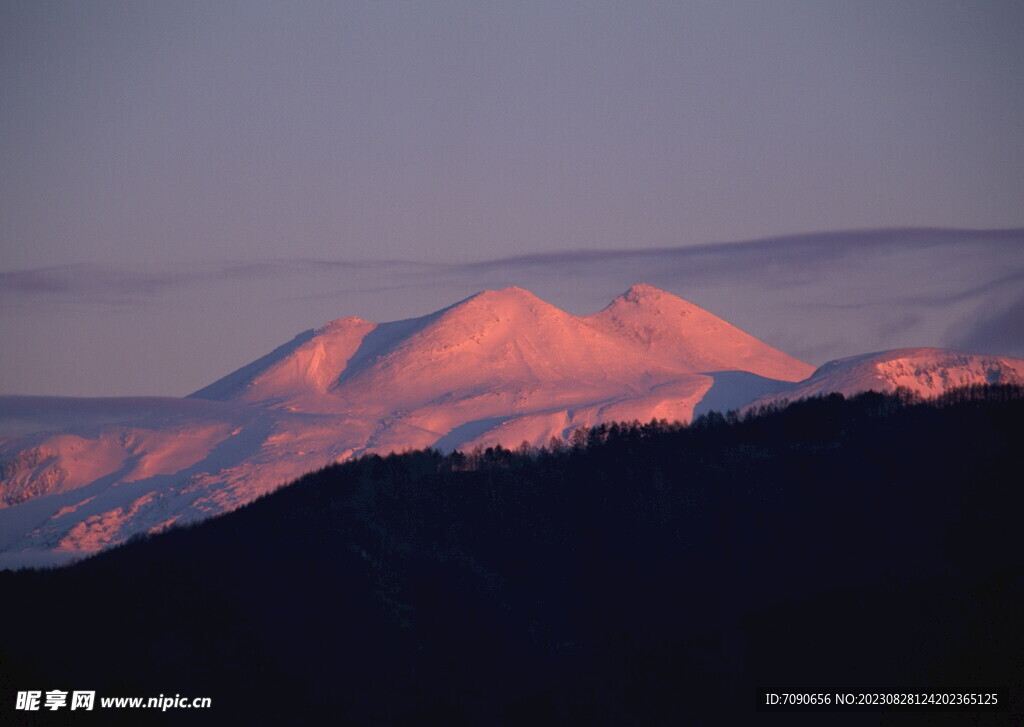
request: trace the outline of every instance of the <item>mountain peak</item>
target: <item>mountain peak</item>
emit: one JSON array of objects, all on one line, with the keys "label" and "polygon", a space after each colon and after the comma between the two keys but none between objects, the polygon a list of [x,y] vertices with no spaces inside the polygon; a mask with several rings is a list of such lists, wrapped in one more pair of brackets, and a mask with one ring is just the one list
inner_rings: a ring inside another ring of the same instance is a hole
[{"label": "mountain peak", "polygon": [[658,316],[666,314],[688,317],[694,314],[703,313],[711,315],[695,304],[669,292],[645,283],[638,283],[631,286],[628,290],[611,301],[607,307],[598,315],[609,315],[616,316],[627,315],[631,317],[641,314]]},{"label": "mountain peak", "polygon": [[665,296],[677,297],[661,289],[646,283],[638,283],[631,286],[621,297],[632,302],[637,302],[643,299],[659,298]]},{"label": "mountain peak", "polygon": [[652,313],[662,313],[669,312],[676,313],[685,317],[693,312],[705,312],[700,307],[689,301],[674,294],[649,284],[643,283],[638,283],[633,285],[625,292],[611,301],[606,310],[620,311],[628,309],[648,310]]},{"label": "mountain peak", "polygon": [[542,302],[539,298],[531,292],[522,288],[515,286],[509,286],[501,289],[488,289],[482,290],[471,296],[462,302],[476,301],[496,304],[514,302]]},{"label": "mountain peak", "polygon": [[610,334],[628,339],[658,358],[685,365],[697,372],[726,371],[745,371],[773,379],[788,381],[801,381],[813,372],[813,367],[769,346],[695,304],[649,284],[638,283],[615,299],[602,311],[586,318],[590,325]]},{"label": "mountain peak", "polygon": [[330,321],[319,328],[315,330],[315,334],[319,335],[351,328],[358,328],[376,325],[355,316],[347,316]]}]

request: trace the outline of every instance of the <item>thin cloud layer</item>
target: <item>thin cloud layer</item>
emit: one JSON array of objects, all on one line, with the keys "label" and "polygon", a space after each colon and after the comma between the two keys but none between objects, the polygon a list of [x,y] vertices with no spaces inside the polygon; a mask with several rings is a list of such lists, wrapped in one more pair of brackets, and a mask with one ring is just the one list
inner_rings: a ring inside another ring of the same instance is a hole
[{"label": "thin cloud layer", "polygon": [[[138,272],[87,266],[67,266],[0,272],[0,298],[11,313],[2,324],[6,339],[26,342],[16,351],[7,350],[2,361],[5,393],[117,394],[121,393],[184,394],[261,355],[300,331],[349,314],[381,322],[426,314],[484,288],[518,285],[573,313],[593,313],[634,282],[649,282],[701,305],[776,347],[813,363],[888,348],[931,345],[1024,357],[1024,302],[1018,293],[1024,276],[1024,230],[993,231],[910,229],[811,234],[726,244],[638,250],[584,250],[445,264],[398,260],[279,259],[226,263],[206,268]],[[111,333],[111,321],[95,312],[117,308],[125,335]],[[32,363],[42,354],[48,358],[48,368]],[[41,380],[45,371],[59,380],[59,385]],[[81,391],[68,384],[69,376],[79,382]],[[103,384],[112,369],[120,375]]]},{"label": "thin cloud layer", "polygon": [[1007,351],[1019,351],[1024,337],[1024,295],[1017,297],[1007,308],[994,311],[988,316],[981,316],[966,326],[961,325],[953,332],[954,340],[952,347],[985,353],[1001,353]]}]

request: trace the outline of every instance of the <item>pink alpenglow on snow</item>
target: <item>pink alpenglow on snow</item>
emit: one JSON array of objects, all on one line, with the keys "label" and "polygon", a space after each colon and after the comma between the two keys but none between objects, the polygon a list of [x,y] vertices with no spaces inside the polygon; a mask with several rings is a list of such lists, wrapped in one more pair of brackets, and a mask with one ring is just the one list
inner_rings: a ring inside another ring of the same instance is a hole
[{"label": "pink alpenglow on snow", "polygon": [[866,391],[894,392],[898,388],[907,389],[926,398],[930,398],[957,387],[980,384],[1009,384],[1024,385],[1024,360],[1012,357],[976,354],[937,348],[917,347],[878,352],[829,362],[819,368],[810,378],[791,389],[765,395],[754,402],[750,406],[790,401],[834,392],[851,395]]},{"label": "pink alpenglow on snow", "polygon": [[764,343],[692,303],[648,285],[635,285],[597,314],[573,316],[516,287],[483,292],[423,317],[380,324],[347,317],[301,334],[261,358],[185,398],[115,399],[0,397],[0,567],[60,562],[93,553],[131,536],[229,511],[311,470],[363,454],[429,447],[445,450],[528,443],[536,446],[599,422],[662,419],[685,421],[709,409],[732,409],[782,396],[793,398],[831,390],[850,391],[910,384],[929,394],[963,383],[1024,382],[1024,361],[924,349],[891,352],[813,367]]}]

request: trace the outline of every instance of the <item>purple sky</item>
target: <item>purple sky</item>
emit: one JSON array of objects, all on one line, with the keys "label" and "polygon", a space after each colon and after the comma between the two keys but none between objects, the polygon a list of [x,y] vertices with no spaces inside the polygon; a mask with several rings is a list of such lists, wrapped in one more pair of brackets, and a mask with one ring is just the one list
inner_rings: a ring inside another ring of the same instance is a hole
[{"label": "purple sky", "polygon": [[[1024,8],[1020,2],[558,2],[92,2],[1,1],[0,6],[0,336],[0,394],[188,394],[299,333],[345,314],[381,321],[426,313],[484,288],[517,283],[573,313],[591,313],[636,281],[651,282],[693,301],[815,365],[833,357],[904,345],[947,345],[1024,356],[1020,291],[1024,265]],[[851,229],[879,230],[869,234],[822,234]]]}]

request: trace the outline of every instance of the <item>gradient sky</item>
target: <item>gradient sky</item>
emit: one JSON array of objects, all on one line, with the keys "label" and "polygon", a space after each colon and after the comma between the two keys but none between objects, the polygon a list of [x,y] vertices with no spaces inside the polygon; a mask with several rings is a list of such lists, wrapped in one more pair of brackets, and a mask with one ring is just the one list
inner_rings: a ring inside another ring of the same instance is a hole
[{"label": "gradient sky", "polygon": [[[799,2],[526,2],[184,2],[0,2],[0,336],[0,394],[188,394],[306,329],[348,314],[380,321],[427,313],[486,287],[516,283],[575,313],[591,312],[642,279],[680,294],[810,363],[898,345],[959,345],[1023,356],[1020,286],[1024,263],[1024,4],[1018,2]],[[871,235],[820,233],[873,229]]]}]

